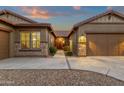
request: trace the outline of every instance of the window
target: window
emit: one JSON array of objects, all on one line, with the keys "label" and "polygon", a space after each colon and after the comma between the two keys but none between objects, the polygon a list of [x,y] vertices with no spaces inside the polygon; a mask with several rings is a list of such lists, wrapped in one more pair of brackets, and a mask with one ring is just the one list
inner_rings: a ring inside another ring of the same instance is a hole
[{"label": "window", "polygon": [[21,48],[30,48],[30,33],[28,32],[21,32]]},{"label": "window", "polygon": [[31,37],[32,44],[32,48],[40,48],[40,32],[32,32],[31,35],[32,39]]},{"label": "window", "polygon": [[30,48],[40,48],[40,32],[21,32],[21,48],[25,48],[23,49]]}]

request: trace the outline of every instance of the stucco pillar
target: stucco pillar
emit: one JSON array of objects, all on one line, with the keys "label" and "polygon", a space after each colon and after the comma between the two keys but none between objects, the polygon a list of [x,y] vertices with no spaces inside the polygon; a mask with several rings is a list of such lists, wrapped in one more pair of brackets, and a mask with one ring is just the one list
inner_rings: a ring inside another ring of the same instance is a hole
[{"label": "stucco pillar", "polygon": [[19,56],[19,50],[21,49],[20,44],[20,42],[15,42],[15,56]]},{"label": "stucco pillar", "polygon": [[41,55],[44,56],[48,56],[49,55],[48,50],[49,50],[48,47],[48,43],[46,42],[41,42]]},{"label": "stucco pillar", "polygon": [[12,32],[10,33],[9,44],[9,57],[14,57],[15,56],[15,52],[14,49],[15,51],[15,47],[14,40],[15,42],[14,36],[14,32]]}]

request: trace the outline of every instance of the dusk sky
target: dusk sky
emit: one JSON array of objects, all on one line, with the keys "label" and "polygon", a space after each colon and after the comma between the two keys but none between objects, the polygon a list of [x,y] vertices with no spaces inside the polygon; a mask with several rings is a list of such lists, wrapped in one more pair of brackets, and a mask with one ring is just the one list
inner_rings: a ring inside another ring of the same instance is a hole
[{"label": "dusk sky", "polygon": [[1,5],[0,10],[4,9],[11,10],[17,13],[34,20],[40,22],[40,23],[44,22],[51,23],[55,31],[56,30],[72,30],[70,29],[74,26],[73,25],[88,18],[100,13],[107,11],[109,9],[111,9],[119,11],[123,13],[124,11],[124,7],[114,7],[98,6],[81,6],[83,7],[75,6],[76,7],[72,6],[35,6],[31,7],[23,6],[12,6],[14,7],[10,6],[9,7],[7,6],[2,6]]}]

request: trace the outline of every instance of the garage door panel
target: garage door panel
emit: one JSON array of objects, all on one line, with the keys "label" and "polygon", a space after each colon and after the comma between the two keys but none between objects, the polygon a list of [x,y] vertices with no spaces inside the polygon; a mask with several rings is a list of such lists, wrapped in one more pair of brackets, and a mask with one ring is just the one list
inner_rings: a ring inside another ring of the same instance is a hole
[{"label": "garage door panel", "polygon": [[87,49],[88,47],[87,55],[92,56],[124,56],[124,34],[88,34],[87,37],[88,38],[87,41],[87,47],[88,45]]},{"label": "garage door panel", "polygon": [[[96,34],[89,34],[87,35],[88,41],[87,39],[88,43],[88,49],[86,50],[88,50],[87,54],[90,56],[101,56],[99,55],[103,56],[107,55],[107,51],[106,40],[107,39],[106,35],[104,35],[98,34],[100,35]],[[102,47],[102,48],[101,49],[101,47]]]},{"label": "garage door panel", "polygon": [[89,56],[95,55],[93,56],[97,55],[96,52],[96,48],[95,41],[96,43],[96,38],[94,38],[94,35],[90,34],[92,35],[87,35],[87,42],[88,40],[87,45],[87,49],[88,47],[87,52]]},{"label": "garage door panel", "polygon": [[118,45],[119,39],[119,35],[115,35],[114,34],[110,35],[106,35],[108,36],[108,41],[107,39],[108,43],[107,47],[108,45],[108,55],[111,56],[118,56],[119,54],[119,49]]},{"label": "garage door panel", "polygon": [[0,31],[0,59],[6,58],[9,57],[9,33],[2,31]]},{"label": "garage door panel", "polygon": [[120,56],[124,56],[124,35],[120,35],[119,42],[118,46],[119,44],[119,54]]},{"label": "garage door panel", "polygon": [[[107,38],[106,35],[97,35],[96,38],[97,39],[95,43],[96,43],[96,47],[97,49],[96,53],[98,53],[95,55],[99,55],[103,56],[107,55],[107,50],[108,52],[106,44],[108,43],[106,42]],[[102,48],[101,49],[101,47],[102,47]]]}]

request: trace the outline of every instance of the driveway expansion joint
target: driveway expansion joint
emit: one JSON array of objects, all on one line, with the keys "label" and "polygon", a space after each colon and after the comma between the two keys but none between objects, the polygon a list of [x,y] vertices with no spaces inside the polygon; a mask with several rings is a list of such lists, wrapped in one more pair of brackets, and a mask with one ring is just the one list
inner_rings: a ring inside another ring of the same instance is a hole
[{"label": "driveway expansion joint", "polygon": [[71,70],[71,67],[68,59],[65,55],[66,62],[69,70]]},{"label": "driveway expansion joint", "polygon": [[110,67],[107,71],[106,75],[107,77],[110,71]]}]

